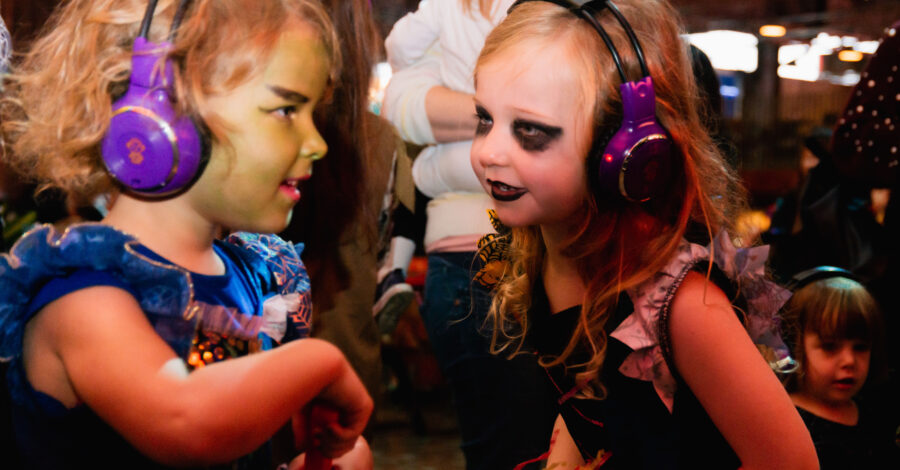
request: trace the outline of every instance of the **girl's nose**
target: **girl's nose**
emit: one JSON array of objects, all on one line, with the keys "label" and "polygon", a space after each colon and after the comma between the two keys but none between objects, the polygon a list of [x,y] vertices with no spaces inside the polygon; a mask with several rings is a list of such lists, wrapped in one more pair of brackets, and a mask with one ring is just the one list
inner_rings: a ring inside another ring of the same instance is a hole
[{"label": "girl's nose", "polygon": [[508,163],[507,155],[502,137],[499,132],[492,130],[485,135],[477,137],[473,142],[472,149],[472,155],[473,165],[477,161],[482,167],[497,166],[502,166]]},{"label": "girl's nose", "polygon": [[324,158],[328,148],[326,143],[315,127],[311,125],[305,134],[306,134],[300,149],[300,158],[307,159],[314,161]]},{"label": "girl's nose", "polygon": [[839,351],[839,357],[840,365],[845,367],[854,366],[857,360],[857,356],[855,351],[853,345],[844,345]]}]

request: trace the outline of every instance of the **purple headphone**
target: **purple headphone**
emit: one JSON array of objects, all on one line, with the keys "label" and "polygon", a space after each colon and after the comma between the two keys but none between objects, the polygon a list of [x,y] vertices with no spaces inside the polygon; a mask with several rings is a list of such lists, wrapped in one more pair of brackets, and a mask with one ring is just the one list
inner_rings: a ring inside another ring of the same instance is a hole
[{"label": "purple headphone", "polygon": [[[162,197],[172,195],[188,187],[199,173],[205,158],[200,132],[190,117],[177,116],[173,106],[172,87],[174,80],[172,60],[165,58],[171,48],[175,33],[190,0],[181,0],[171,27],[168,40],[157,43],[149,41],[148,35],[157,0],[150,0],[139,33],[133,44],[132,68],[127,93],[112,104],[113,112],[108,131],[101,143],[103,161],[110,175],[132,193],[148,197]],[[156,68],[164,57],[163,70]]]},{"label": "purple headphone", "polygon": [[[674,152],[673,142],[665,128],[657,121],[655,111],[655,91],[640,45],[632,29],[615,5],[609,0],[572,1],[568,0],[542,0],[561,6],[587,21],[600,35],[610,52],[622,82],[620,87],[623,109],[622,123],[605,145],[599,155],[592,155],[589,161],[592,177],[602,193],[620,196],[629,201],[644,202],[661,193],[669,182]],[[627,80],[619,55],[611,39],[594,16],[607,7],[626,32],[639,62],[643,77],[635,82]],[[519,0],[510,7],[509,11],[521,4],[532,0]]]}]

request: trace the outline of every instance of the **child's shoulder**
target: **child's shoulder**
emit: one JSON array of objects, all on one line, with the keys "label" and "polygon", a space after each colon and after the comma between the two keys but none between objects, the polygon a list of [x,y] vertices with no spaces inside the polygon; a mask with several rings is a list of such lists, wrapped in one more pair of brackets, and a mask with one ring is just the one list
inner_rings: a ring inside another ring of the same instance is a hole
[{"label": "child's shoulder", "polygon": [[[676,294],[690,302],[705,302],[706,290],[709,286],[706,274],[709,270],[720,273],[709,278],[714,287],[712,295],[727,302],[734,301],[718,291],[739,291],[744,301],[741,307],[748,334],[764,353],[773,367],[790,366],[786,348],[777,333],[777,313],[790,296],[789,292],[770,281],[765,272],[765,263],[768,253],[768,247],[736,248],[726,232],[721,232],[708,247],[682,240],[666,266],[627,293],[634,306],[634,311],[620,323],[610,335],[625,344],[633,350],[621,365],[620,370],[625,376],[653,381],[664,403],[670,406],[675,387],[675,380],[668,366],[671,358],[667,326]],[[779,364],[779,360],[786,360],[786,364]]]},{"label": "child's shoulder", "polygon": [[137,240],[132,236],[100,223],[74,224],[60,233],[52,225],[42,225],[34,228],[21,237],[8,252],[0,257],[0,347],[0,357],[9,358],[20,353],[24,326],[34,311],[32,303],[36,294],[51,281],[70,276],[79,272],[94,272],[103,273],[129,287],[144,311],[155,316],[180,317],[189,306],[191,295],[190,280],[184,272],[147,259],[136,251]]}]

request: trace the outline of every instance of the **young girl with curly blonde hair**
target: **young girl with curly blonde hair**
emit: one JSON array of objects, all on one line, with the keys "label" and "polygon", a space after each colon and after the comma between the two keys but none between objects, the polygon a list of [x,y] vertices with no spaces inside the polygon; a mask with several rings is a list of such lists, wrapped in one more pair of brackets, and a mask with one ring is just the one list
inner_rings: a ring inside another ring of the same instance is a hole
[{"label": "young girl with curly blonde hair", "polygon": [[[62,5],[7,81],[2,116],[8,163],[30,179],[65,190],[70,196],[87,202],[102,194],[111,195],[111,208],[102,223],[73,225],[61,234],[46,225],[30,231],[0,261],[0,355],[10,362],[9,380],[18,449],[29,467],[54,468],[80,464],[96,468],[230,465],[234,468],[274,468],[269,437],[292,422],[298,451],[312,447],[332,458],[347,453],[356,462],[366,461],[369,449],[358,439],[373,404],[339,350],[325,342],[308,338],[310,317],[309,283],[297,247],[267,233],[283,230],[300,195],[298,183],[310,177],[313,163],[328,150],[313,123],[313,110],[341,65],[333,27],[319,4],[309,0],[197,0],[193,1],[73,0]],[[160,122],[167,118],[151,100],[172,106],[172,120],[160,125],[161,144],[130,128],[112,129],[110,121],[130,112]],[[164,184],[183,178],[185,183],[158,193],[135,183],[148,176],[141,163],[155,163],[171,147],[176,157]],[[308,433],[307,413],[314,404],[333,409],[339,418]],[[197,171],[181,175],[191,151],[198,150]],[[132,87],[132,105],[113,106]],[[242,231],[221,242],[218,236],[228,230]],[[137,167],[130,175],[117,165],[130,163]]]}]

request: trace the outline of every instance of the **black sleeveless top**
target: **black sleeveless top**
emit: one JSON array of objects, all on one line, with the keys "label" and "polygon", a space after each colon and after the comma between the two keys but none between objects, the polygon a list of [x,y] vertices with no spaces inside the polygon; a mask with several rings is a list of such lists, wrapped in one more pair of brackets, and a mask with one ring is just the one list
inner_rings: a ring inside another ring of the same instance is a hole
[{"label": "black sleeveless top", "polygon": [[[559,411],[584,460],[604,461],[603,469],[662,469],[703,468],[732,469],[740,467],[740,461],[684,382],[679,379],[671,414],[659,398],[651,382],[628,377],[619,372],[618,368],[632,350],[614,337],[608,337],[607,354],[600,380],[607,392],[605,399],[587,399],[576,396],[577,388],[572,371],[561,365],[546,369],[547,378],[557,393]],[[580,305],[550,315],[548,301],[541,282],[536,282],[529,317],[530,325],[529,340],[540,355],[556,355],[563,351],[579,318]],[[634,309],[628,296],[622,296],[617,309],[607,323],[607,333],[612,332]],[[567,364],[577,364],[589,358],[585,348],[569,357]]]}]

